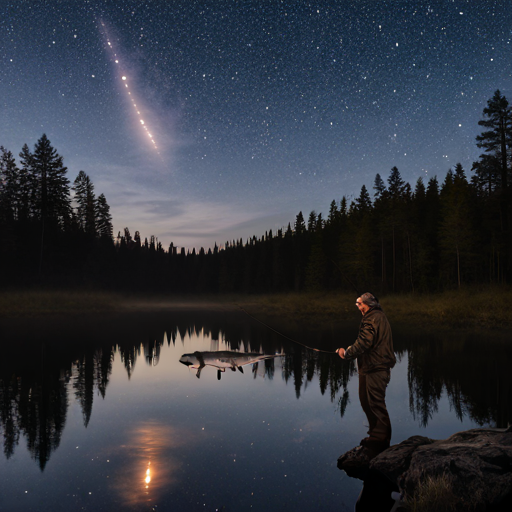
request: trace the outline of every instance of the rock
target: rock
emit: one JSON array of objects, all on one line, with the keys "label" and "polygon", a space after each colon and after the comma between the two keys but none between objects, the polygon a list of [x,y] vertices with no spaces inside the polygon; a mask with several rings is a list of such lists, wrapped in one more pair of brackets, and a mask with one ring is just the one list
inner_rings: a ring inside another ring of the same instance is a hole
[{"label": "rock", "polygon": [[357,448],[349,451],[338,459],[338,467],[346,471],[348,475],[363,479],[370,469],[378,471],[397,484],[402,492],[410,497],[428,477],[436,478],[445,475],[449,479],[453,493],[460,505],[459,510],[501,510],[504,504],[512,504],[512,428],[506,429],[476,429],[457,433],[445,440],[434,440],[420,436],[414,436],[398,444],[391,447],[375,457],[364,457]]},{"label": "rock", "polygon": [[345,471],[349,476],[363,480],[370,468],[370,462],[378,456],[379,464],[378,469],[392,481],[396,481],[399,475],[406,471],[409,465],[412,454],[419,446],[435,442],[434,440],[420,436],[414,436],[399,444],[390,447],[379,455],[371,452],[361,446],[355,447],[339,457],[337,467]]},{"label": "rock", "polygon": [[383,473],[391,480],[397,482],[399,476],[403,474],[409,467],[413,455],[418,448],[422,446],[428,446],[436,441],[423,436],[413,436],[397,445],[392,446],[379,455],[374,467]]},{"label": "rock", "polygon": [[368,472],[370,461],[375,455],[370,453],[369,451],[361,446],[357,446],[339,457],[337,463],[337,467],[345,471],[348,476],[364,480]]}]

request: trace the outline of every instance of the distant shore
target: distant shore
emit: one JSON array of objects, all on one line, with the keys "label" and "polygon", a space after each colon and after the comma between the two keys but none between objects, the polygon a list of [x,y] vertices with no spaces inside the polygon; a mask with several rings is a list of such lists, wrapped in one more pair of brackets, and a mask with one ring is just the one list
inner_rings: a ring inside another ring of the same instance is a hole
[{"label": "distant shore", "polygon": [[[310,293],[261,295],[228,295],[190,296],[131,294],[83,291],[0,291],[0,318],[31,317],[45,315],[120,312],[127,311],[204,310],[235,311],[241,308],[250,314],[316,321],[347,321],[359,317],[354,307],[355,295],[347,293]],[[381,303],[391,321],[418,326],[443,326],[455,328],[468,328],[505,329],[512,328],[512,313],[510,307],[512,300],[512,287],[497,287],[484,289],[466,289],[426,295],[414,294],[386,295],[381,298]]]}]

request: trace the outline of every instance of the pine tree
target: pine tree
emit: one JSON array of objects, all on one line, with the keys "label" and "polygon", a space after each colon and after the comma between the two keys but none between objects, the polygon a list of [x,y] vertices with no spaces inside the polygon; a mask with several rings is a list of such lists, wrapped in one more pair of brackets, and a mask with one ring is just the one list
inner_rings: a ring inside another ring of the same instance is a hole
[{"label": "pine tree", "polygon": [[347,218],[346,226],[340,236],[339,249],[339,261],[338,270],[346,281],[351,282],[353,278],[360,286],[365,288],[369,285],[373,271],[373,241],[374,239],[372,217],[373,213],[371,201],[369,194],[365,185],[363,184],[359,197],[351,203]]},{"label": "pine tree", "polygon": [[347,214],[347,201],[346,196],[343,196],[340,202],[340,208],[339,210],[341,218],[345,218]]},{"label": "pine tree", "polygon": [[442,215],[439,234],[440,244],[444,254],[443,265],[450,277],[450,268],[454,268],[456,273],[457,285],[460,289],[463,278],[471,271],[475,261],[476,233],[474,226],[471,191],[461,164],[457,164],[454,172],[449,172],[441,191]]},{"label": "pine tree", "polygon": [[388,186],[389,186],[388,190],[390,198],[394,201],[398,201],[402,198],[404,191],[405,183],[401,177],[400,172],[396,166],[391,169],[391,173],[388,179]]},{"label": "pine tree", "polygon": [[337,222],[339,217],[339,213],[336,201],[332,200],[330,207],[328,216],[326,224],[331,225],[335,225]]},{"label": "pine tree", "polygon": [[401,235],[403,234],[405,221],[407,214],[404,210],[405,184],[396,165],[391,169],[391,173],[388,179],[388,192],[387,196],[389,199],[386,222],[391,231],[392,241],[392,289],[396,292],[397,284],[397,277],[399,274],[399,264],[398,257],[401,253],[400,248]]},{"label": "pine tree", "polygon": [[[96,201],[95,210],[96,208],[95,215],[97,224],[96,225],[96,230],[98,235],[101,239],[105,239],[112,240],[113,232],[112,221],[112,217],[110,213],[110,208],[107,202],[104,194],[100,194]],[[140,244],[140,234],[139,236],[139,246]]]},{"label": "pine tree", "polygon": [[500,160],[497,156],[489,154],[482,154],[479,161],[473,163],[472,171],[475,173],[476,181],[479,189],[486,190],[488,196],[492,196],[495,191],[501,188],[501,169]]},{"label": "pine tree", "polygon": [[316,226],[317,222],[317,215],[315,211],[316,210],[312,210],[309,215],[308,220],[308,224],[307,229],[310,233],[314,231],[315,231]]},{"label": "pine tree", "polygon": [[496,194],[495,201],[489,201],[488,211],[496,224],[490,227],[495,232],[493,245],[497,250],[497,263],[499,279],[507,281],[509,270],[512,266],[512,242],[509,231],[512,213],[511,207],[512,203],[510,194],[509,179],[510,170],[512,163],[512,109],[504,96],[497,90],[494,95],[488,102],[483,112],[485,118],[477,124],[489,129],[476,138],[478,147],[484,148],[485,153],[480,156],[480,161],[474,164],[473,169],[477,174],[477,178],[480,183],[487,183],[490,200]]},{"label": "pine tree", "polygon": [[[129,228],[125,226],[124,231],[124,237],[127,244],[129,246],[131,245],[132,239]],[[147,238],[146,240],[146,246],[147,244]]]},{"label": "pine tree", "polygon": [[362,185],[359,197],[355,200],[354,205],[354,209],[358,212],[367,212],[371,210],[372,205],[370,196],[367,189],[365,185]]},{"label": "pine tree", "polygon": [[17,167],[13,156],[11,152],[6,150],[3,146],[0,146],[0,218],[8,222],[17,220],[19,208],[19,171]]},{"label": "pine tree", "polygon": [[422,176],[416,182],[415,189],[410,202],[408,219],[408,231],[407,235],[410,273],[412,290],[419,286],[420,289],[427,289],[426,273],[428,269],[428,249],[429,251],[425,223],[426,201],[426,189]]},{"label": "pine tree", "polygon": [[319,233],[323,230],[325,223],[323,219],[322,213],[319,213],[317,217],[315,229],[315,231]]},{"label": "pine tree", "polygon": [[23,144],[22,150],[19,154],[21,164],[19,178],[19,200],[20,206],[19,213],[19,217],[22,221],[39,217],[36,210],[37,199],[37,177],[33,162],[33,156],[27,144]]},{"label": "pine tree", "polygon": [[88,175],[83,171],[81,170],[74,182],[73,189],[75,193],[74,199],[78,205],[76,209],[77,217],[80,228],[88,235],[92,237],[96,237],[96,201],[94,193],[94,186]]},{"label": "pine tree", "polygon": [[374,196],[376,200],[380,199],[386,192],[386,188],[385,184],[380,175],[381,174],[376,174],[374,185],[373,189],[375,190]]},{"label": "pine tree", "polygon": [[31,158],[31,164],[37,179],[36,188],[36,206],[39,218],[44,222],[49,221],[50,224],[62,227],[70,218],[71,210],[69,191],[69,181],[66,177],[67,168],[63,164],[63,159],[52,146],[46,135],[44,134],[36,143],[34,152]]},{"label": "pine tree", "polygon": [[309,253],[309,243],[306,228],[302,211],[300,211],[296,217],[293,241],[293,250],[292,254],[293,258],[294,282],[294,287],[295,291],[301,291],[304,281],[304,275]]},{"label": "pine tree", "polygon": [[299,236],[305,233],[306,229],[306,227],[302,211],[301,211],[297,214],[294,229],[294,233]]},{"label": "pine tree", "polygon": [[512,109],[504,96],[503,97],[498,89],[492,98],[488,102],[486,107],[483,112],[485,119],[478,122],[479,125],[489,129],[476,137],[478,148],[484,148],[486,153],[494,156],[496,160],[500,162],[500,186],[503,191],[507,190],[508,178],[508,166],[511,161],[512,143]]}]

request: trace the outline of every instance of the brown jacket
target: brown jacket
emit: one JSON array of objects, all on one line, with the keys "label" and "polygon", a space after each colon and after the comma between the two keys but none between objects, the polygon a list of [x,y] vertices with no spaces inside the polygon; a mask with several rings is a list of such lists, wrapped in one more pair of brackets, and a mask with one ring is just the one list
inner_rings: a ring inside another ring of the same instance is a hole
[{"label": "brown jacket", "polygon": [[396,360],[394,353],[391,327],[385,315],[380,306],[375,306],[366,312],[361,321],[358,337],[354,344],[348,347],[345,353],[345,359],[352,359],[357,358],[358,370],[360,374],[365,374],[383,370],[388,370],[394,367]]}]

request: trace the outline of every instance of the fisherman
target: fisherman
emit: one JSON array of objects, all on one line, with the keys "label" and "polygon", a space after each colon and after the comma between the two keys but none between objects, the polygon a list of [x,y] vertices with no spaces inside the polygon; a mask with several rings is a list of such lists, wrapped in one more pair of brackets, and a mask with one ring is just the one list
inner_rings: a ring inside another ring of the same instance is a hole
[{"label": "fisherman", "polygon": [[390,370],[396,363],[393,347],[391,327],[376,297],[368,291],[356,299],[356,305],[359,309],[363,317],[360,324],[358,337],[354,343],[346,349],[340,348],[336,351],[341,358],[349,360],[357,358],[357,362],[359,378],[359,397],[362,408],[367,417],[369,426],[368,436],[359,443],[373,455],[380,453],[390,446],[391,434],[391,425],[385,402],[385,392],[390,379]]}]

